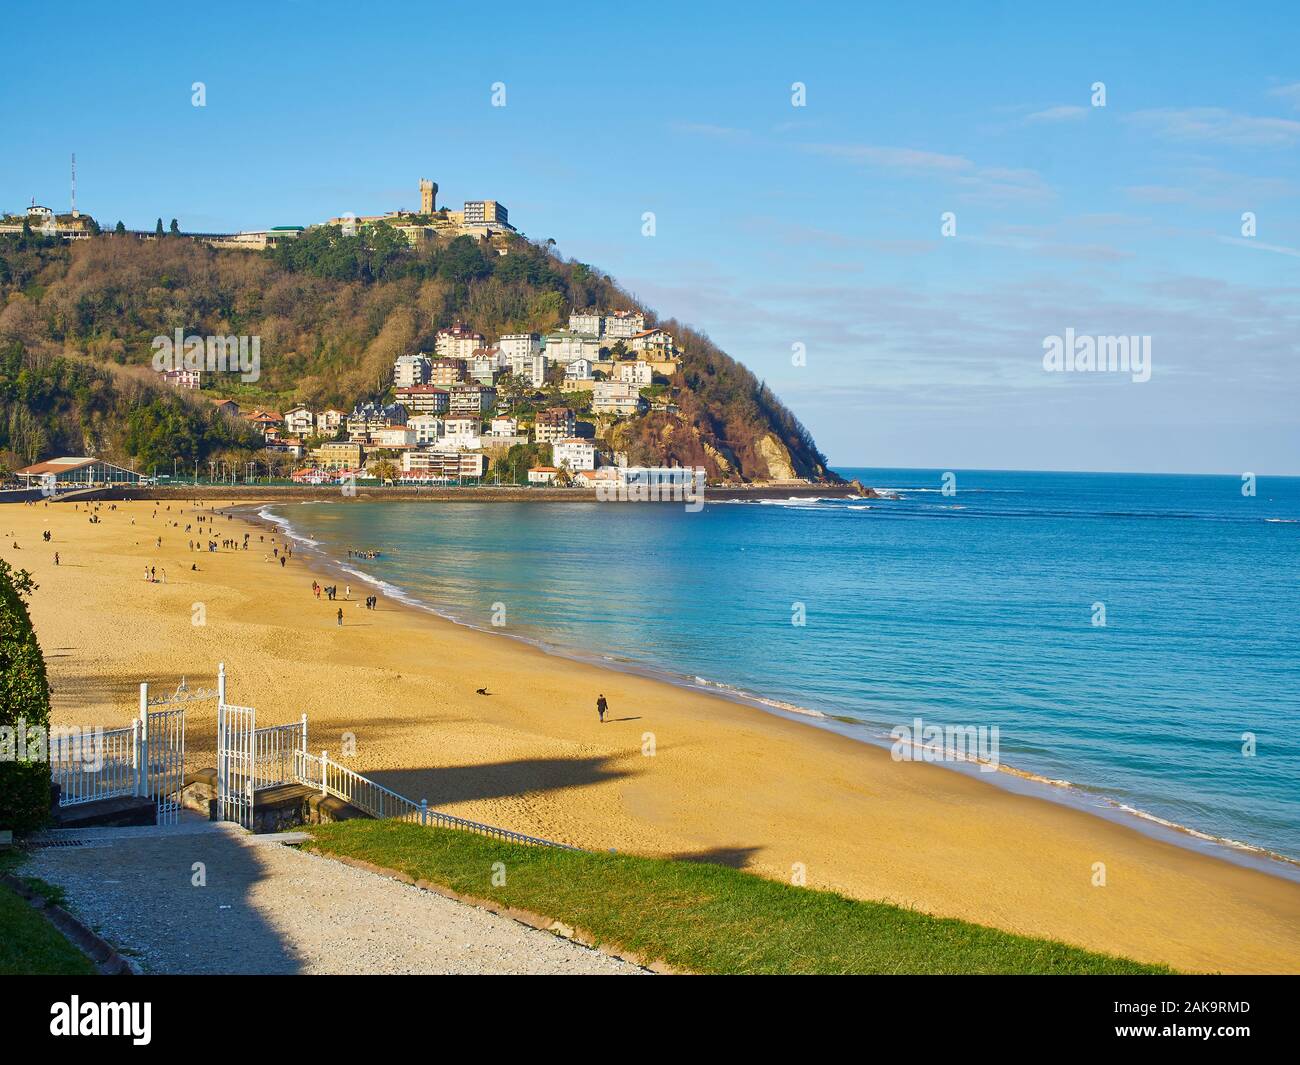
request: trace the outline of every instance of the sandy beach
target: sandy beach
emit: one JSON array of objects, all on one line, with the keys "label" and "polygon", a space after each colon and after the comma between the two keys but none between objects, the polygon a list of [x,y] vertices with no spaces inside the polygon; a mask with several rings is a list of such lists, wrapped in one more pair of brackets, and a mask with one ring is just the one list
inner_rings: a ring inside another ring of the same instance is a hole
[{"label": "sandy beach", "polygon": [[[227,663],[230,701],[257,707],[259,724],[280,724],[309,714],[311,747],[338,757],[353,736],[356,754],[342,761],[404,794],[450,812],[579,846],[718,861],[786,881],[801,867],[808,884],[1195,971],[1300,972],[1300,884],[1149,837],[1133,828],[926,763],[894,763],[887,751],[721,698],[552,656],[526,644],[471,630],[387,600],[367,612],[360,601],[373,590],[353,583],[350,603],[314,599],[312,579],[344,586],[295,556],[284,568],[271,558],[273,532],[235,518],[217,517],[213,538],[252,536],[249,551],[190,552],[195,506],[180,499],[99,505],[100,524],[88,522],[88,504],[9,505],[0,517],[3,557],[37,577],[31,610],[51,674],[56,724],[123,724],[135,713],[140,680],[169,692],[184,674],[192,685],[213,684],[217,662]],[[201,703],[187,719],[188,765],[213,765],[215,709]],[[610,700],[610,719],[602,726],[593,707],[600,691]],[[145,566],[166,570],[166,584],[144,581]],[[1106,886],[1094,887],[1094,863],[1105,863]]]}]

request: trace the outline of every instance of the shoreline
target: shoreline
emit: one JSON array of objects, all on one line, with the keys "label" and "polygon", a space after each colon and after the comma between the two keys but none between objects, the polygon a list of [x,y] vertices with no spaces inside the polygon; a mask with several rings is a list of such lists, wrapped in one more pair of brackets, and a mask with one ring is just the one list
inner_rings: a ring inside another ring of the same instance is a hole
[{"label": "shoreline", "polygon": [[[802,724],[824,729],[879,749],[892,747],[886,733],[876,733],[870,723],[779,700],[727,684],[676,672],[670,668],[582,653],[547,641],[546,636],[504,632],[471,623],[450,615],[425,602],[406,589],[369,574],[328,553],[323,544],[308,537],[287,518],[266,514],[271,507],[286,506],[284,501],[238,504],[230,508],[237,516],[295,540],[322,564],[365,583],[405,607],[487,636],[520,642],[545,654],[617,673],[635,676],[712,696]],[[981,772],[977,760],[962,759],[930,763],[950,771],[971,774],[991,785],[1075,809],[1200,853],[1300,884],[1300,859],[1230,837],[1218,836],[1127,805],[1091,786],[1050,778],[1000,761],[994,772]],[[914,750],[924,750],[921,744],[913,743]]]},{"label": "shoreline", "polygon": [[[99,504],[100,524],[89,524],[86,503],[11,507],[8,531],[23,550],[0,549],[10,563],[30,570],[40,587],[29,603],[54,689],[52,723],[114,726],[136,714],[139,682],[208,684],[218,662],[226,662],[232,701],[259,709],[259,724],[281,724],[308,712],[310,748],[340,752],[354,770],[438,810],[582,847],[728,865],[773,879],[842,893],[1192,971],[1293,972],[1300,970],[1300,886],[1282,877],[1164,840],[1085,810],[1013,791],[938,764],[896,762],[871,743],[708,692],[553,655],[522,640],[502,641],[420,609],[383,601],[376,612],[358,602],[317,602],[308,587],[323,563],[297,547],[286,567],[273,563],[269,531],[242,514],[221,516],[205,500],[202,539],[251,536],[250,551],[187,552],[184,525],[195,520],[190,499]],[[216,710],[205,703],[187,712],[187,762],[193,767],[212,764]],[[613,715],[601,725],[592,707],[597,691],[608,695]],[[165,570],[167,583],[142,581],[140,569],[155,564]]]},{"label": "shoreline", "polygon": [[[342,498],[339,484],[220,485],[188,485],[178,482],[167,485],[73,489],[77,494],[72,500],[183,502],[187,500],[224,501],[234,505],[250,505],[255,502],[336,501]],[[601,500],[595,490],[577,487],[563,488],[541,485],[375,485],[357,484],[351,500],[414,503],[441,502],[617,503],[626,501],[617,499]],[[726,486],[709,484],[704,491],[705,502],[743,502],[769,500],[813,500],[818,498],[853,499],[890,499],[894,496],[848,482],[836,483],[795,482]],[[38,489],[26,489],[7,493],[0,502],[20,503],[25,499],[43,500]],[[682,499],[663,498],[634,501],[683,506]]]}]

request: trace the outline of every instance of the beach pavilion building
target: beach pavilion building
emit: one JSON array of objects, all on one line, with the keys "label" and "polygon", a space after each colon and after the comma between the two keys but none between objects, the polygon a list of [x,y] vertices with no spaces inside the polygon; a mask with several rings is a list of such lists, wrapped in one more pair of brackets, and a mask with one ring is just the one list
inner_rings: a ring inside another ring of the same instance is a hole
[{"label": "beach pavilion building", "polygon": [[102,459],[87,457],[62,457],[40,462],[16,471],[14,475],[23,481],[27,487],[38,487],[51,483],[61,488],[91,487],[100,485],[139,484],[147,479],[143,474],[117,465]]}]

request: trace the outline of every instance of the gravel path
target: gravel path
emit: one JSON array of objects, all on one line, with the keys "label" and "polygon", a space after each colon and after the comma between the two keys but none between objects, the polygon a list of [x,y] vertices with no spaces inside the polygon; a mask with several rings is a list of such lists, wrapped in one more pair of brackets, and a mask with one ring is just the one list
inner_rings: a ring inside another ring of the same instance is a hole
[{"label": "gravel path", "polygon": [[[105,829],[74,833],[91,846],[39,848],[21,871],[64,887],[72,912],[151,973],[575,974],[633,974],[643,972],[635,966],[470,906],[222,825],[191,821],[169,829]],[[196,862],[203,863],[207,886],[194,886]]]}]

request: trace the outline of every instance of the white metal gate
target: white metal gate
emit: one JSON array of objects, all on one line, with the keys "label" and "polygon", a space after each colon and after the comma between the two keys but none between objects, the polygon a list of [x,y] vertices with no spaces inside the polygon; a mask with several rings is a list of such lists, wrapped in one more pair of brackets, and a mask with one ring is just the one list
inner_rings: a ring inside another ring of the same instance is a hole
[{"label": "white metal gate", "polygon": [[218,814],[219,820],[234,821],[251,831],[252,825],[254,786],[256,775],[255,743],[256,731],[254,708],[228,705],[223,702],[218,705],[217,762]]},{"label": "white metal gate", "polygon": [[181,794],[184,787],[185,759],[185,709],[178,709],[151,712],[143,715],[142,755],[139,761],[141,777],[142,793],[156,798],[157,806],[157,825],[177,824],[181,807]]}]

